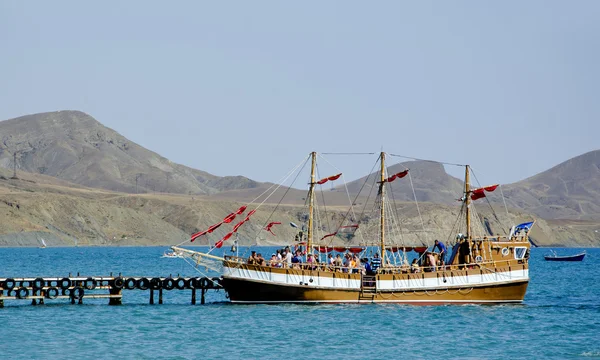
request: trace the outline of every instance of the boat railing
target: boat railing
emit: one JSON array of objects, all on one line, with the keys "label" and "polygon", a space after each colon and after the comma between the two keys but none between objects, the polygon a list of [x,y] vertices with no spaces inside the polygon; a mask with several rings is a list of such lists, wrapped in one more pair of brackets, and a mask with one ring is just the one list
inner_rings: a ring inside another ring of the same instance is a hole
[{"label": "boat railing", "polygon": [[[442,271],[458,271],[476,269],[495,269],[499,267],[518,267],[524,265],[514,258],[509,260],[493,261],[484,261],[477,263],[472,263],[445,265],[427,266],[412,267],[408,265],[385,265],[379,268],[376,273],[381,274],[394,274],[423,273]],[[290,266],[284,262],[280,262],[275,265],[269,265],[247,264],[246,260],[240,257],[230,256],[225,256],[226,261],[235,263],[236,266],[245,265],[249,265],[258,267],[262,270],[270,271],[272,269],[286,269],[293,270],[316,271],[350,274],[357,274],[364,273],[364,266],[354,267],[329,265],[322,263],[294,263]]]}]

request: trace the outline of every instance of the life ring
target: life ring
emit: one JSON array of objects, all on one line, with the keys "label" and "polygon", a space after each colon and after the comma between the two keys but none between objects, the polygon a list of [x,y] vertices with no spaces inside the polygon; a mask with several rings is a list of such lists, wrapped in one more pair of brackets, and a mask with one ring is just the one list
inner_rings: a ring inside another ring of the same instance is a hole
[{"label": "life ring", "polygon": [[59,292],[57,288],[55,287],[49,287],[45,292],[45,297],[49,299],[56,299],[58,296]]},{"label": "life ring", "polygon": [[479,254],[475,259],[476,263],[480,263],[484,260],[483,259]]},{"label": "life ring", "polygon": [[119,276],[119,277],[114,278],[113,283],[113,287],[117,289],[122,289],[124,285],[124,281],[122,277]]},{"label": "life ring", "polygon": [[22,299],[28,297],[29,294],[29,290],[25,287],[20,287],[16,292],[16,296],[18,299]]},{"label": "life ring", "polygon": [[206,289],[209,288],[210,284],[209,286],[209,279],[207,278],[201,278],[200,283],[202,289]]},{"label": "life ring", "polygon": [[509,249],[507,247],[503,247],[505,248],[502,248],[501,252],[503,256],[505,256],[509,255]]},{"label": "life ring", "polygon": [[32,288],[35,289],[41,289],[43,288],[45,284],[45,280],[43,278],[39,277],[32,282]]},{"label": "life ring", "polygon": [[137,282],[137,284],[136,285],[139,290],[148,290],[148,289],[150,286],[150,280],[147,278],[140,278]]},{"label": "life ring", "polygon": [[128,278],[124,283],[124,285],[125,289],[130,290],[132,290],[136,288],[137,280],[133,278]]},{"label": "life ring", "polygon": [[6,290],[10,291],[14,288],[16,284],[15,280],[11,278],[7,278],[4,282],[3,284],[3,288]]},{"label": "life ring", "polygon": [[64,278],[60,280],[59,284],[60,288],[64,290],[64,289],[68,289],[71,285],[71,280],[68,278]]},{"label": "life ring", "polygon": [[182,277],[175,279],[175,286],[178,290],[182,290],[189,286],[189,282],[184,278],[180,278]]},{"label": "life ring", "polygon": [[64,296],[70,296],[72,292],[72,290],[68,288],[65,288],[61,290],[61,295]]},{"label": "life ring", "polygon": [[88,290],[93,290],[96,288],[97,284],[96,280],[95,280],[91,277],[90,277],[86,279],[85,284],[85,288]]},{"label": "life ring", "polygon": [[71,292],[71,297],[76,300],[83,298],[85,292],[83,287],[79,286],[76,286]]},{"label": "life ring", "polygon": [[153,290],[158,290],[162,288],[162,282],[160,278],[152,278],[150,281],[150,288]]},{"label": "life ring", "polygon": [[164,289],[167,290],[173,290],[175,286],[175,282],[174,279],[169,277],[169,278],[164,279],[162,284]]}]

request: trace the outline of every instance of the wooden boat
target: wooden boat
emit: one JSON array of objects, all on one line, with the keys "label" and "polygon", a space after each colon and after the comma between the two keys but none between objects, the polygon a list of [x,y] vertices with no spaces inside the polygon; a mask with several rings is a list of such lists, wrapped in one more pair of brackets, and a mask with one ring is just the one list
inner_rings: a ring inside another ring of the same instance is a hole
[{"label": "wooden boat", "polygon": [[[221,257],[176,246],[172,247],[174,252],[190,259],[199,266],[205,266],[221,272],[223,285],[232,303],[394,303],[417,304],[466,304],[519,303],[523,301],[529,281],[529,254],[530,246],[527,234],[533,223],[525,223],[513,228],[509,236],[474,236],[471,222],[472,201],[485,196],[485,192],[493,191],[497,185],[472,190],[469,179],[470,167],[465,165],[465,182],[461,213],[465,213],[464,232],[456,235],[456,242],[447,246],[449,262],[440,262],[440,253],[430,254],[420,253],[419,262],[414,268],[408,266],[406,253],[419,247],[406,247],[399,244],[386,246],[389,234],[393,234],[393,227],[386,222],[386,188],[392,181],[404,177],[409,170],[386,177],[385,153],[380,153],[380,171],[376,185],[378,192],[376,202],[380,217],[375,242],[357,247],[359,251],[376,247],[381,257],[381,265],[376,271],[368,273],[363,269],[353,269],[343,266],[311,262],[319,252],[349,252],[350,248],[337,247],[322,242],[329,237],[335,237],[335,233],[325,235],[318,244],[314,240],[315,228],[314,219],[315,197],[315,185],[338,178],[341,174],[315,181],[316,155],[314,151],[310,156],[312,166],[307,200],[308,206],[307,232],[296,235],[296,240],[303,241],[303,251],[296,263],[283,263],[281,267],[262,264],[236,257]],[[246,210],[245,205],[226,217],[223,221],[193,235],[191,240],[210,233]],[[214,245],[219,249],[244,222],[248,220],[256,209],[249,212],[243,221],[234,226],[234,230]],[[426,260],[433,257],[433,263]]]},{"label": "wooden boat", "polygon": [[554,251],[552,255],[545,255],[544,257],[546,261],[582,261],[584,258],[586,254],[585,250],[584,252],[575,255],[559,256],[558,256]]}]

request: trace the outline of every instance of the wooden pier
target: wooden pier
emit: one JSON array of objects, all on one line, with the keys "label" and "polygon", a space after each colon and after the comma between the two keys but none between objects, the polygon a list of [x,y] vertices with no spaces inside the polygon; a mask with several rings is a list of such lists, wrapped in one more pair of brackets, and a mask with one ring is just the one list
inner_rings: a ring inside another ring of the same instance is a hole
[{"label": "wooden pier", "polygon": [[122,305],[123,290],[134,290],[149,291],[149,304],[155,304],[155,291],[158,296],[158,304],[163,304],[163,291],[184,290],[191,290],[191,304],[196,305],[196,292],[200,290],[200,303],[205,304],[205,295],[207,290],[221,290],[220,278],[198,277],[155,277],[91,276],[79,276],[53,277],[0,278],[0,308],[4,307],[4,302],[8,300],[20,300],[31,301],[31,305],[42,305],[49,300],[68,300],[72,304],[82,304],[85,299],[108,299],[108,305]]}]

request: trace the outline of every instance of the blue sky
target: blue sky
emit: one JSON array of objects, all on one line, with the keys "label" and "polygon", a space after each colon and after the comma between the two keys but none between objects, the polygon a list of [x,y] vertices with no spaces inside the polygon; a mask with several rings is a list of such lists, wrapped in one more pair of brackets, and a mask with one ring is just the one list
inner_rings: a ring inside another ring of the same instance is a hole
[{"label": "blue sky", "polygon": [[[260,181],[276,181],[309,152],[376,152],[380,150],[417,157],[472,164],[483,182],[514,182],[547,169],[571,157],[600,148],[600,103],[598,99],[600,80],[600,1],[572,1],[390,1],[370,2],[348,1],[308,2],[266,1],[213,2],[191,1],[164,2],[142,1],[113,2],[51,1],[0,1],[0,120],[32,113],[69,109],[83,111],[132,140],[176,162],[219,175],[244,175]],[[346,174],[346,179],[363,176],[371,167],[374,157],[332,158]]]}]

